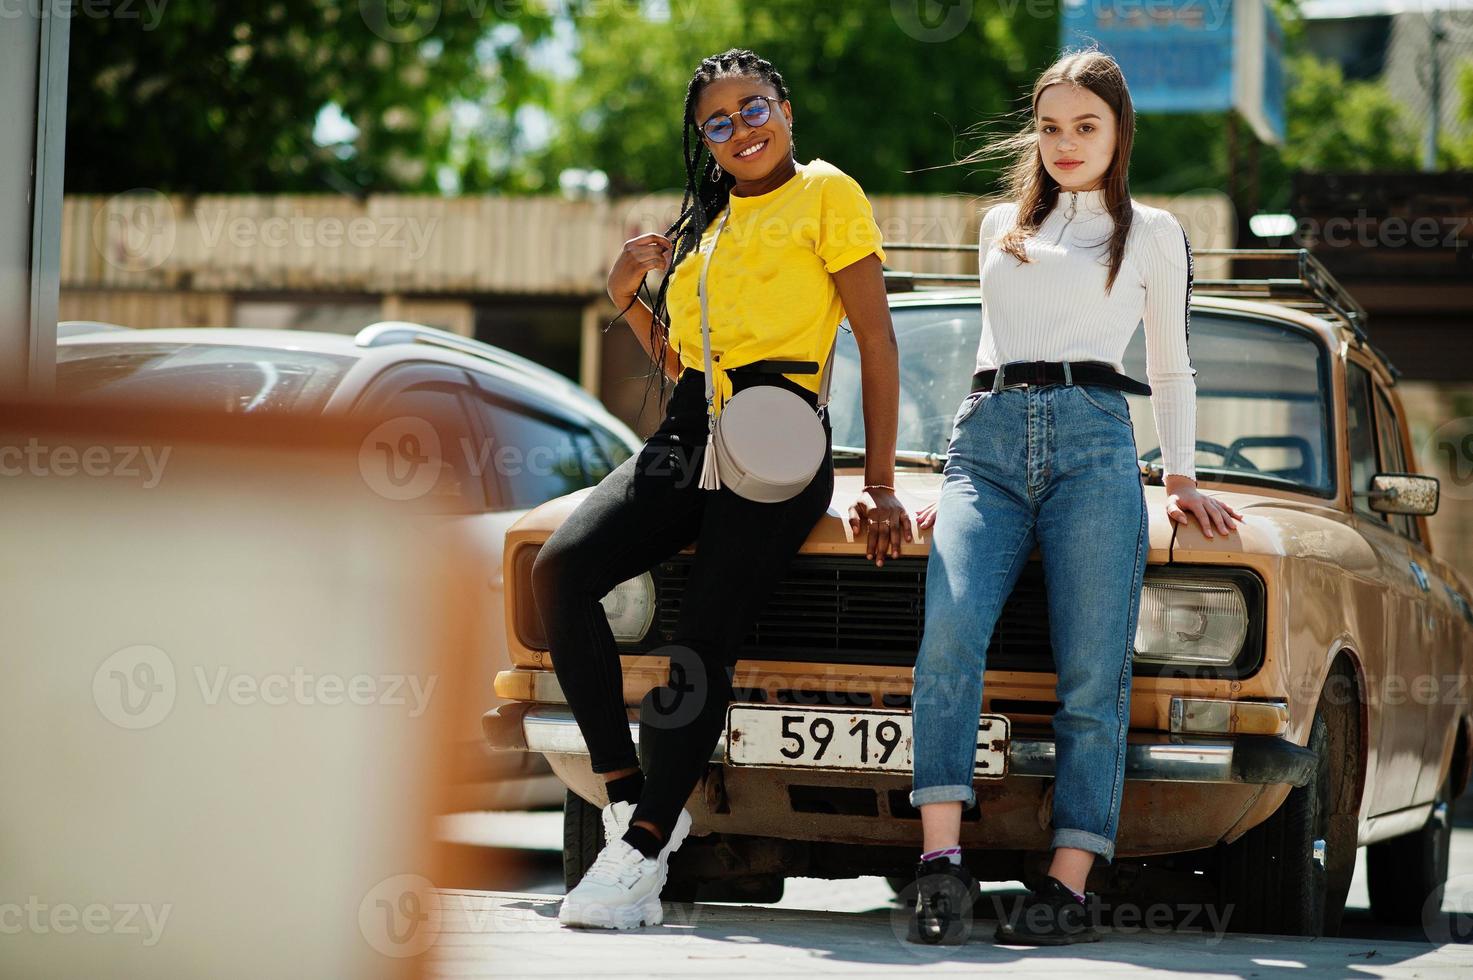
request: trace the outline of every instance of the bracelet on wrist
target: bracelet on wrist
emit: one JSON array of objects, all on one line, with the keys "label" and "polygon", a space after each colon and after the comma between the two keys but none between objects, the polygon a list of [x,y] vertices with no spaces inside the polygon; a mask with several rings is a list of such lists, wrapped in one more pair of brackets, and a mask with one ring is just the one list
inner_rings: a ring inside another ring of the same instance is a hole
[{"label": "bracelet on wrist", "polygon": [[881,484],[867,484],[862,488],[865,492],[874,489],[884,489],[892,491],[890,492],[895,492],[896,488],[893,486]]}]

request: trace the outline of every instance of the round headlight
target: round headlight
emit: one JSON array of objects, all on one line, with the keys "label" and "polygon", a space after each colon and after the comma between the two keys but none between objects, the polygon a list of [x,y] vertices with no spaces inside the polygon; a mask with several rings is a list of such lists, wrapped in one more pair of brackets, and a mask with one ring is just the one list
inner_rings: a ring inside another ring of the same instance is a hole
[{"label": "round headlight", "polygon": [[643,638],[648,631],[653,620],[655,604],[655,589],[651,573],[646,573],[620,583],[601,600],[616,641],[636,641]]}]

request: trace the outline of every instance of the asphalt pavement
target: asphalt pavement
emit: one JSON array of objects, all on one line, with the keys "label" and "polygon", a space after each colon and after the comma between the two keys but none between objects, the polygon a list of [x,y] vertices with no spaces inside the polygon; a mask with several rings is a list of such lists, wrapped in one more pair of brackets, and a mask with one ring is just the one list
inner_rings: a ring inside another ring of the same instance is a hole
[{"label": "asphalt pavement", "polygon": [[[1052,949],[998,946],[992,940],[993,921],[981,921],[968,945],[940,950],[904,942],[906,912],[882,878],[841,880],[789,879],[783,900],[772,905],[666,903],[664,925],[622,933],[561,929],[555,918],[562,893],[560,812],[456,814],[442,819],[439,836],[458,854],[456,880],[441,882],[428,923],[427,970],[434,977],[574,976],[579,977],[885,975],[956,973],[1051,977],[1096,974],[1172,977],[1473,977],[1473,796],[1464,796],[1456,810],[1450,874],[1441,917],[1429,928],[1387,926],[1370,917],[1362,850],[1340,937],[1319,939],[1239,934],[1222,931],[1204,917],[1184,928],[1127,927],[1106,930],[1100,943]],[[988,883],[983,911],[1022,894],[1021,883]]]}]

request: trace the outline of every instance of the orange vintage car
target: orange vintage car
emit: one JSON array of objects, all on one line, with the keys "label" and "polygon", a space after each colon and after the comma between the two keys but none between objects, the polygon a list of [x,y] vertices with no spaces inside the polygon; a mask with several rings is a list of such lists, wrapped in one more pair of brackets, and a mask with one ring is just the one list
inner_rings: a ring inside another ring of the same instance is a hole
[{"label": "orange vintage car", "polygon": [[[1469,580],[1432,553],[1426,518],[1437,510],[1438,481],[1417,474],[1392,368],[1365,337],[1363,312],[1307,252],[1210,253],[1293,265],[1289,278],[1199,280],[1191,312],[1191,356],[1197,370],[1199,482],[1246,515],[1236,532],[1212,539],[1166,518],[1156,435],[1147,398],[1129,395],[1150,518],[1150,547],[1134,656],[1126,778],[1114,865],[1097,865],[1089,886],[1107,901],[1215,909],[1233,929],[1313,935],[1337,933],[1359,846],[1366,846],[1373,914],[1410,923],[1439,908],[1450,838],[1449,804],[1467,785],[1473,724],[1466,688],[1473,662],[1473,616]],[[857,347],[842,332],[831,406],[838,477],[831,511],[817,525],[743,647],[727,731],[690,803],[693,834],[673,860],[666,899],[777,900],[785,877],[908,876],[920,841],[918,813],[909,803],[909,699],[924,614],[926,539],[878,569],[849,536],[845,516],[864,479]],[[978,803],[963,817],[965,858],[980,879],[1030,881],[1045,870],[1054,757],[1050,718],[1057,708],[1042,573],[1036,552],[987,643],[984,713],[1007,716],[1007,732],[996,741],[997,774],[977,780]],[[486,715],[483,726],[493,746],[542,752],[567,788],[564,873],[571,888],[602,845],[598,808],[605,798],[550,664],[529,577],[538,548],[588,491],[580,491],[537,507],[509,529],[504,556],[511,669],[496,677],[496,694],[512,702]],[[901,275],[891,305],[902,362],[897,491],[914,511],[937,497],[954,411],[965,393],[981,327],[977,288],[921,288]],[[666,661],[653,652],[670,639],[691,559],[687,551],[614,589],[603,601],[624,654],[624,688],[633,730],[641,697],[665,680]],[[825,765],[812,746],[820,737],[851,739],[845,765]],[[1123,368],[1145,378],[1143,334],[1138,331]]]}]

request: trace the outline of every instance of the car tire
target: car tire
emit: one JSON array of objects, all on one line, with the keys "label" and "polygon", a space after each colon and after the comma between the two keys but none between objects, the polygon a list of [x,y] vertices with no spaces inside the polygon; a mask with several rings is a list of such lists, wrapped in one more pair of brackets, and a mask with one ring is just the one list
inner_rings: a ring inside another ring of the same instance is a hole
[{"label": "car tire", "polygon": [[1316,857],[1316,840],[1328,844],[1331,800],[1329,725],[1323,703],[1313,719],[1308,747],[1319,756],[1314,778],[1303,787],[1294,787],[1276,812],[1231,844],[1219,846],[1215,864],[1218,901],[1227,928],[1233,931],[1310,936],[1321,936],[1338,931],[1341,910],[1330,908],[1337,899],[1343,907],[1344,896],[1331,887],[1330,864],[1343,865],[1346,855]]},{"label": "car tire", "polygon": [[1372,916],[1381,922],[1399,925],[1422,925],[1426,914],[1434,918],[1439,915],[1448,874],[1450,845],[1453,830],[1450,811],[1451,773],[1437,792],[1432,813],[1423,827],[1415,832],[1367,846],[1367,881]]},{"label": "car tire", "polygon": [[565,795],[563,815],[563,874],[565,887],[569,892],[579,883],[605,843],[601,817],[601,808],[589,803],[569,789]]}]

